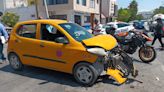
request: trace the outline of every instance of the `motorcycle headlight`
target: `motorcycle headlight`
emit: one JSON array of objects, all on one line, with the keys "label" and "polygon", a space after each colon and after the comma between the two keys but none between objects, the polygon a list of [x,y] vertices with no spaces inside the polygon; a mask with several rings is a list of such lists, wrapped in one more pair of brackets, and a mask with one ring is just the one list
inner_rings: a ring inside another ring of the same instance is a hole
[{"label": "motorcycle headlight", "polygon": [[133,33],[129,33],[130,36],[134,36],[136,34]]},{"label": "motorcycle headlight", "polygon": [[93,54],[95,54],[101,56],[107,56],[109,54],[102,48],[90,48],[88,49],[87,50],[87,51]]}]

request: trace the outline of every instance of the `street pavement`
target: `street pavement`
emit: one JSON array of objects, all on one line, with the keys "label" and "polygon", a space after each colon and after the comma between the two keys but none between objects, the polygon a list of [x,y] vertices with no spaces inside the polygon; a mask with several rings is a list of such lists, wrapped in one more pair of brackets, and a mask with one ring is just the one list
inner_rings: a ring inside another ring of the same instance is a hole
[{"label": "street pavement", "polygon": [[59,72],[49,70],[45,69],[26,66],[23,71],[16,71],[12,70],[8,64],[8,62],[3,63],[5,64],[0,64],[0,92],[164,92],[164,51],[159,50],[159,42],[157,41],[155,45],[154,45],[156,49],[157,53],[157,59],[151,63],[150,64],[146,64],[141,62],[138,57],[138,53],[136,53],[132,56],[137,60],[134,63],[136,67],[139,71],[139,75],[135,78],[134,78],[130,76],[130,78],[128,82],[122,85],[118,85],[114,83],[113,84],[113,80],[105,78],[102,80],[100,80],[91,87],[83,87],[78,84],[74,79],[72,75],[67,74]]}]

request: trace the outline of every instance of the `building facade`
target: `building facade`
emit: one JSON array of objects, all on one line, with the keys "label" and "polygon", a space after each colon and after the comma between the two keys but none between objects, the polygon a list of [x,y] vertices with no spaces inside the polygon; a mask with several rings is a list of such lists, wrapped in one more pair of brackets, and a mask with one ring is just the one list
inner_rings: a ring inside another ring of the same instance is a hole
[{"label": "building facade", "polygon": [[36,10],[34,5],[28,6],[28,4],[27,0],[0,0],[0,11],[3,12],[11,12],[16,14],[20,17],[19,20],[19,21],[23,21],[27,20],[36,19]]},{"label": "building facade", "polygon": [[[48,10],[50,18],[55,19],[62,19],[72,22],[76,23],[83,26],[90,26],[92,21],[93,21],[94,18],[99,18],[99,0],[47,0]],[[46,18],[47,17],[46,15],[46,11],[44,3],[44,0],[39,0],[38,5],[39,16],[42,16]]]},{"label": "building facade", "polygon": [[103,16],[105,16],[105,18],[102,18],[103,22],[106,22],[104,23],[112,21],[114,17],[115,18],[117,15],[117,7],[116,0],[102,0],[102,4],[101,7]]},{"label": "building facade", "polygon": [[154,11],[148,11],[144,12],[139,12],[138,14],[142,15],[144,19],[145,19],[148,20],[146,19],[151,19],[154,13],[152,12]]},{"label": "building facade", "polygon": [[0,0],[0,12],[4,12],[5,10],[5,4],[4,0]]},{"label": "building facade", "polygon": [[14,8],[6,9],[6,12],[11,12],[17,14],[19,17],[19,21],[21,21],[32,20],[37,19],[35,6],[33,5],[34,6],[24,7]]},{"label": "building facade", "polygon": [[28,5],[27,0],[0,0],[0,10],[2,7],[4,11],[7,9],[15,8],[22,7],[27,7]]}]

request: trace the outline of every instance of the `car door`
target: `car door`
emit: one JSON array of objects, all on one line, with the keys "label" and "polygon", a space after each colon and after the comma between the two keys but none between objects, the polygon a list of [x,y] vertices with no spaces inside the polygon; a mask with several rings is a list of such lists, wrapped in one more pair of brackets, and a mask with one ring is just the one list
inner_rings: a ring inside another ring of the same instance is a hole
[{"label": "car door", "polygon": [[[69,69],[69,67],[72,67],[70,66],[68,66],[68,62],[66,61],[71,61],[69,56],[71,56],[70,52],[71,53],[73,54],[75,52],[69,47],[71,47],[70,44],[66,44],[60,43],[55,42],[55,38],[60,37],[65,37],[65,35],[60,32],[54,25],[46,24],[40,24],[40,39],[39,41],[40,45],[38,45],[38,49],[37,49],[39,53],[37,55],[33,56],[35,58],[39,60],[39,62],[34,62],[36,63],[40,63],[40,66],[45,68],[50,69],[62,71],[70,71],[70,70],[66,70],[66,68]],[[57,32],[53,32],[54,30]],[[53,28],[53,31],[52,30]]]},{"label": "car door", "polygon": [[35,62],[38,62],[36,61],[38,60],[33,57],[36,56],[38,53],[38,45],[40,44],[39,41],[37,33],[38,35],[38,24],[36,23],[30,22],[28,23],[21,24],[17,27],[16,31],[16,35],[15,36],[11,36],[11,37],[15,37],[13,41],[13,49],[14,47],[13,51],[16,53],[17,53],[21,60],[23,64],[30,65],[31,65],[35,66]]}]

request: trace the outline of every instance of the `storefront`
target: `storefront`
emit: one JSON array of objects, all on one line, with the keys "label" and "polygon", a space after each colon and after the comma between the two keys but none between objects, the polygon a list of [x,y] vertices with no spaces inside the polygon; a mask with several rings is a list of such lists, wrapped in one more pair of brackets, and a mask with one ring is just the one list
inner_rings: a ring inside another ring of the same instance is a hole
[{"label": "storefront", "polygon": [[61,13],[55,14],[51,13],[50,16],[51,19],[57,19],[68,20],[66,21],[76,23],[86,28],[87,29],[91,29],[92,25],[94,25],[94,23],[93,23],[95,18],[99,20],[99,14],[95,15],[97,14],[91,13],[93,14],[84,12],[69,11],[68,11],[65,11],[65,14]]}]

